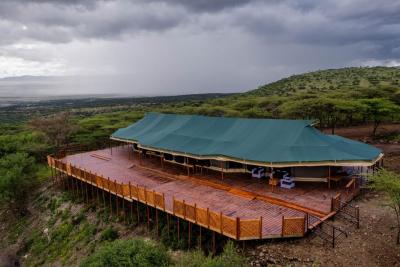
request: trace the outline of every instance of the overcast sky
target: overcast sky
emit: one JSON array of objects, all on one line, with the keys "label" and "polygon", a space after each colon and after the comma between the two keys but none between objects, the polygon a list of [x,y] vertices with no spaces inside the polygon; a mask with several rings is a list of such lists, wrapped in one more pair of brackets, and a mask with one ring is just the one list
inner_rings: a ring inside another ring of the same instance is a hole
[{"label": "overcast sky", "polygon": [[[0,0],[0,77],[20,76],[25,75],[78,77],[68,79],[68,86],[50,90],[55,85],[36,82],[35,88],[30,85],[19,89],[34,92],[65,94],[100,93],[121,93],[133,95],[142,95],[245,91],[289,75],[321,69],[349,66],[385,65],[390,66],[400,65],[400,1],[396,0],[315,0],[286,1],[282,0],[169,0],[105,0],[101,1],[87,0]],[[13,94],[14,88],[2,85],[0,95]]]}]

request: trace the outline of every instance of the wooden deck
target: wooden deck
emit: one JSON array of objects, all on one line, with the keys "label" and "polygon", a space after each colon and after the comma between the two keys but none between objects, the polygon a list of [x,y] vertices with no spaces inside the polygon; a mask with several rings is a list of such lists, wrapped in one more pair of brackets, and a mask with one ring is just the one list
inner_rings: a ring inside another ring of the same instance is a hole
[{"label": "wooden deck", "polygon": [[307,212],[322,217],[330,212],[331,199],[340,189],[330,190],[324,185],[304,185],[297,186],[293,189],[270,188],[265,180],[254,179],[247,175],[225,175],[222,181],[219,174],[210,171],[202,175],[196,174],[187,176],[185,167],[164,163],[162,169],[160,158],[148,158],[139,160],[138,155],[133,156],[126,147],[122,146],[111,150],[107,149],[82,153],[67,156],[61,161],[83,170],[102,176],[118,183],[136,185],[165,195],[165,208],[168,213],[173,213],[173,198],[186,201],[185,203],[207,208],[213,211],[233,218],[237,217],[243,220],[262,217],[262,238],[271,238],[282,237],[282,217],[296,218],[305,217]]}]

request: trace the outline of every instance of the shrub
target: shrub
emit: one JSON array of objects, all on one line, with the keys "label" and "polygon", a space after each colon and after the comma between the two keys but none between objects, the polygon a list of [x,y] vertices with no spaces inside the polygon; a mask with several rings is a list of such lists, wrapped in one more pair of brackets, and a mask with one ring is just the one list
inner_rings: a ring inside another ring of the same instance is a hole
[{"label": "shrub", "polygon": [[118,231],[111,227],[110,227],[106,229],[101,233],[101,238],[100,236],[101,241],[113,241],[119,238],[119,236]]},{"label": "shrub", "polygon": [[79,266],[86,267],[94,266],[100,267],[127,266],[125,267],[134,266],[140,267],[155,266],[168,266],[170,263],[170,257],[165,249],[150,242],[139,239],[133,240],[118,240],[108,243],[101,248],[82,262]]},{"label": "shrub", "polygon": [[236,252],[235,246],[232,242],[228,242],[225,246],[223,251],[220,255],[213,258],[210,256],[205,256],[200,250],[187,254],[185,254],[176,265],[180,267],[230,267],[243,266],[247,266],[244,256]]}]

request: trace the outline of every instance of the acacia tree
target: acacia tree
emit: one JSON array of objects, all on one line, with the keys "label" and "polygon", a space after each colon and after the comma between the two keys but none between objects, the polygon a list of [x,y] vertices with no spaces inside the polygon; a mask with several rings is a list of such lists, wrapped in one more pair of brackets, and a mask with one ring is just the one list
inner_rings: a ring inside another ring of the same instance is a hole
[{"label": "acacia tree", "polygon": [[34,130],[41,132],[44,134],[48,142],[56,147],[61,147],[59,146],[65,145],[69,143],[69,139],[72,134],[77,131],[78,127],[72,121],[72,115],[68,112],[63,112],[47,117],[38,117],[34,119],[30,122],[30,127]]},{"label": "acacia tree", "polygon": [[395,104],[389,100],[381,98],[375,98],[371,99],[365,99],[361,101],[365,106],[365,115],[371,119],[372,119],[373,123],[373,127],[372,136],[375,136],[379,125],[386,119],[400,112],[400,107]]},{"label": "acacia tree", "polygon": [[32,188],[36,183],[36,179],[35,175],[36,171],[36,167],[34,158],[23,152],[16,152],[18,153],[8,154],[0,159],[0,201],[5,202],[9,208],[23,215],[27,212],[27,202],[29,198],[29,192],[31,192]]},{"label": "acacia tree", "polygon": [[397,224],[397,244],[400,244],[400,175],[394,172],[389,171],[384,169],[379,169],[374,175],[368,176],[371,182],[371,187],[376,190],[384,193],[388,195],[390,201],[388,205],[392,208],[396,216]]}]

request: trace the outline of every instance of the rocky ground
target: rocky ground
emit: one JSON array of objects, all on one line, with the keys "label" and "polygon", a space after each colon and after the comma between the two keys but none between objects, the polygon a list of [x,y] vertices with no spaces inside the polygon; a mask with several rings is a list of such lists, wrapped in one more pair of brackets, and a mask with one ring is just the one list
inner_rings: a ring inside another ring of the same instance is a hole
[{"label": "rocky ground", "polygon": [[[274,241],[251,248],[247,252],[251,265],[258,266],[327,266],[400,266],[400,246],[396,244],[395,216],[392,210],[388,207],[384,206],[385,198],[381,195],[371,192],[367,192],[356,199],[353,204],[360,206],[360,218],[361,224],[359,230],[349,222],[343,223],[348,233],[348,237],[343,236],[337,243],[334,249],[330,244],[324,243],[318,236],[311,234],[307,238],[285,241]],[[337,217],[335,220],[344,220]]]}]

